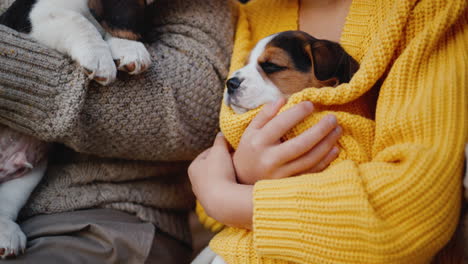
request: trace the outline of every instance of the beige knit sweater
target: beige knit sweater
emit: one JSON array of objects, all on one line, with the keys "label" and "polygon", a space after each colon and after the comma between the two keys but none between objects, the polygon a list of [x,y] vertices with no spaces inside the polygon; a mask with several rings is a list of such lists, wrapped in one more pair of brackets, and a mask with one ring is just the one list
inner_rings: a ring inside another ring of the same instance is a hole
[{"label": "beige knit sweater", "polygon": [[[153,60],[153,65],[145,74],[132,77],[122,74],[117,82],[106,88],[88,81],[81,68],[68,58],[31,40],[27,36],[0,25],[0,123],[47,141],[59,143],[51,155],[48,170],[45,177],[22,212],[23,217],[89,208],[114,208],[135,214],[144,221],[151,221],[162,230],[178,238],[190,242],[190,235],[186,221],[186,213],[192,208],[194,199],[186,175],[187,161],[208,146],[217,131],[219,108],[231,53],[233,34],[232,11],[228,0],[160,0],[151,10],[154,15],[151,37],[152,43],[148,48]],[[0,9],[8,5],[11,0],[0,0]]]}]

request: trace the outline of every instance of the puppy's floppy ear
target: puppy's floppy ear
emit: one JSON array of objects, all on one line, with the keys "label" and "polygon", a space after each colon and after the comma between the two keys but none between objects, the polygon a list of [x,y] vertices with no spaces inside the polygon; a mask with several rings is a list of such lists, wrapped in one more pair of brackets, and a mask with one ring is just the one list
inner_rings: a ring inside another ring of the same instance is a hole
[{"label": "puppy's floppy ear", "polygon": [[314,39],[310,41],[310,45],[315,76],[318,80],[326,82],[330,85],[341,83],[349,82],[353,75],[359,68],[359,64],[337,43],[331,41]]},{"label": "puppy's floppy ear", "polygon": [[98,21],[101,19],[103,11],[103,8],[101,0],[89,0],[88,2],[88,6],[92,14]]}]

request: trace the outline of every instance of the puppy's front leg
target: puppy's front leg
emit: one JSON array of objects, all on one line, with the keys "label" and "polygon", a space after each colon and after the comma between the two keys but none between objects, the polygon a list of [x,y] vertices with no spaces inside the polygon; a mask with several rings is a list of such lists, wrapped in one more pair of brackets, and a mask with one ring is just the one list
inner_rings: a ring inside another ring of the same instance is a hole
[{"label": "puppy's front leg", "polygon": [[148,69],[151,64],[151,57],[149,53],[145,47],[141,42],[114,37],[107,33],[105,38],[111,50],[112,55],[114,60],[117,61],[118,67],[119,70],[128,72],[128,73],[133,75],[138,74]]},{"label": "puppy's front leg", "polygon": [[40,42],[61,52],[69,55],[88,71],[91,77],[104,86],[115,80],[117,72],[112,56],[111,51],[99,32],[89,20],[82,14],[86,11],[68,9],[50,4],[42,4],[35,7],[31,12],[30,17],[32,24],[31,36]]},{"label": "puppy's front leg", "polygon": [[39,164],[30,172],[21,177],[0,184],[0,258],[4,258],[8,256],[15,256],[23,252],[26,246],[26,237],[15,221],[20,210],[25,204],[32,192],[44,175],[46,168],[46,161],[44,161]]}]

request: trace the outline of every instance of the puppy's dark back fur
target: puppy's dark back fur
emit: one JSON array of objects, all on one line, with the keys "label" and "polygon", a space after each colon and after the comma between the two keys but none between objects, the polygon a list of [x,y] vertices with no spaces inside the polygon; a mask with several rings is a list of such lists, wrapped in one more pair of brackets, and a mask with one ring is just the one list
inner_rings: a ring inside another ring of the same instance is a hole
[{"label": "puppy's dark back fur", "polygon": [[146,1],[138,0],[93,0],[100,5],[100,10],[92,10],[95,17],[107,31],[116,37],[138,40],[142,39],[146,32],[148,23],[146,12]]},{"label": "puppy's dark back fur", "polygon": [[[96,18],[103,26],[107,31],[116,37],[131,39],[142,39],[147,29],[146,1],[140,0],[91,0],[91,7],[100,6],[99,10],[94,10],[93,14]],[[0,16],[0,23],[20,32],[27,33],[31,33],[32,25],[29,16],[33,6],[39,1],[37,0],[16,0],[4,14]]]},{"label": "puppy's dark back fur", "polygon": [[33,6],[38,0],[16,0],[0,17],[0,23],[9,27],[17,31],[25,33],[30,33],[31,29],[31,22],[29,16],[31,10]]}]

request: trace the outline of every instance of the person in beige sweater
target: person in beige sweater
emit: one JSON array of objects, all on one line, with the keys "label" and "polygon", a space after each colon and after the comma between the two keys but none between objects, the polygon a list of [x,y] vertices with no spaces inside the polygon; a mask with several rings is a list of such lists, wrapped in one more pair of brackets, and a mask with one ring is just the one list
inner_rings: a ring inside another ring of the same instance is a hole
[{"label": "person in beige sweater", "polygon": [[[105,88],[88,80],[81,67],[60,53],[38,44],[26,36],[0,25],[0,123],[42,140],[56,143],[51,155],[46,175],[20,214],[21,228],[28,237],[28,246],[24,255],[8,260],[8,263],[184,263],[189,262],[191,238],[187,217],[195,202],[186,176],[187,162],[209,146],[217,131],[219,109],[231,54],[233,34],[233,13],[229,0],[161,0],[151,7],[153,18],[149,38],[151,42],[147,47],[154,61],[149,71],[137,76],[120,75],[118,81]],[[0,11],[13,1],[1,0]]]}]

